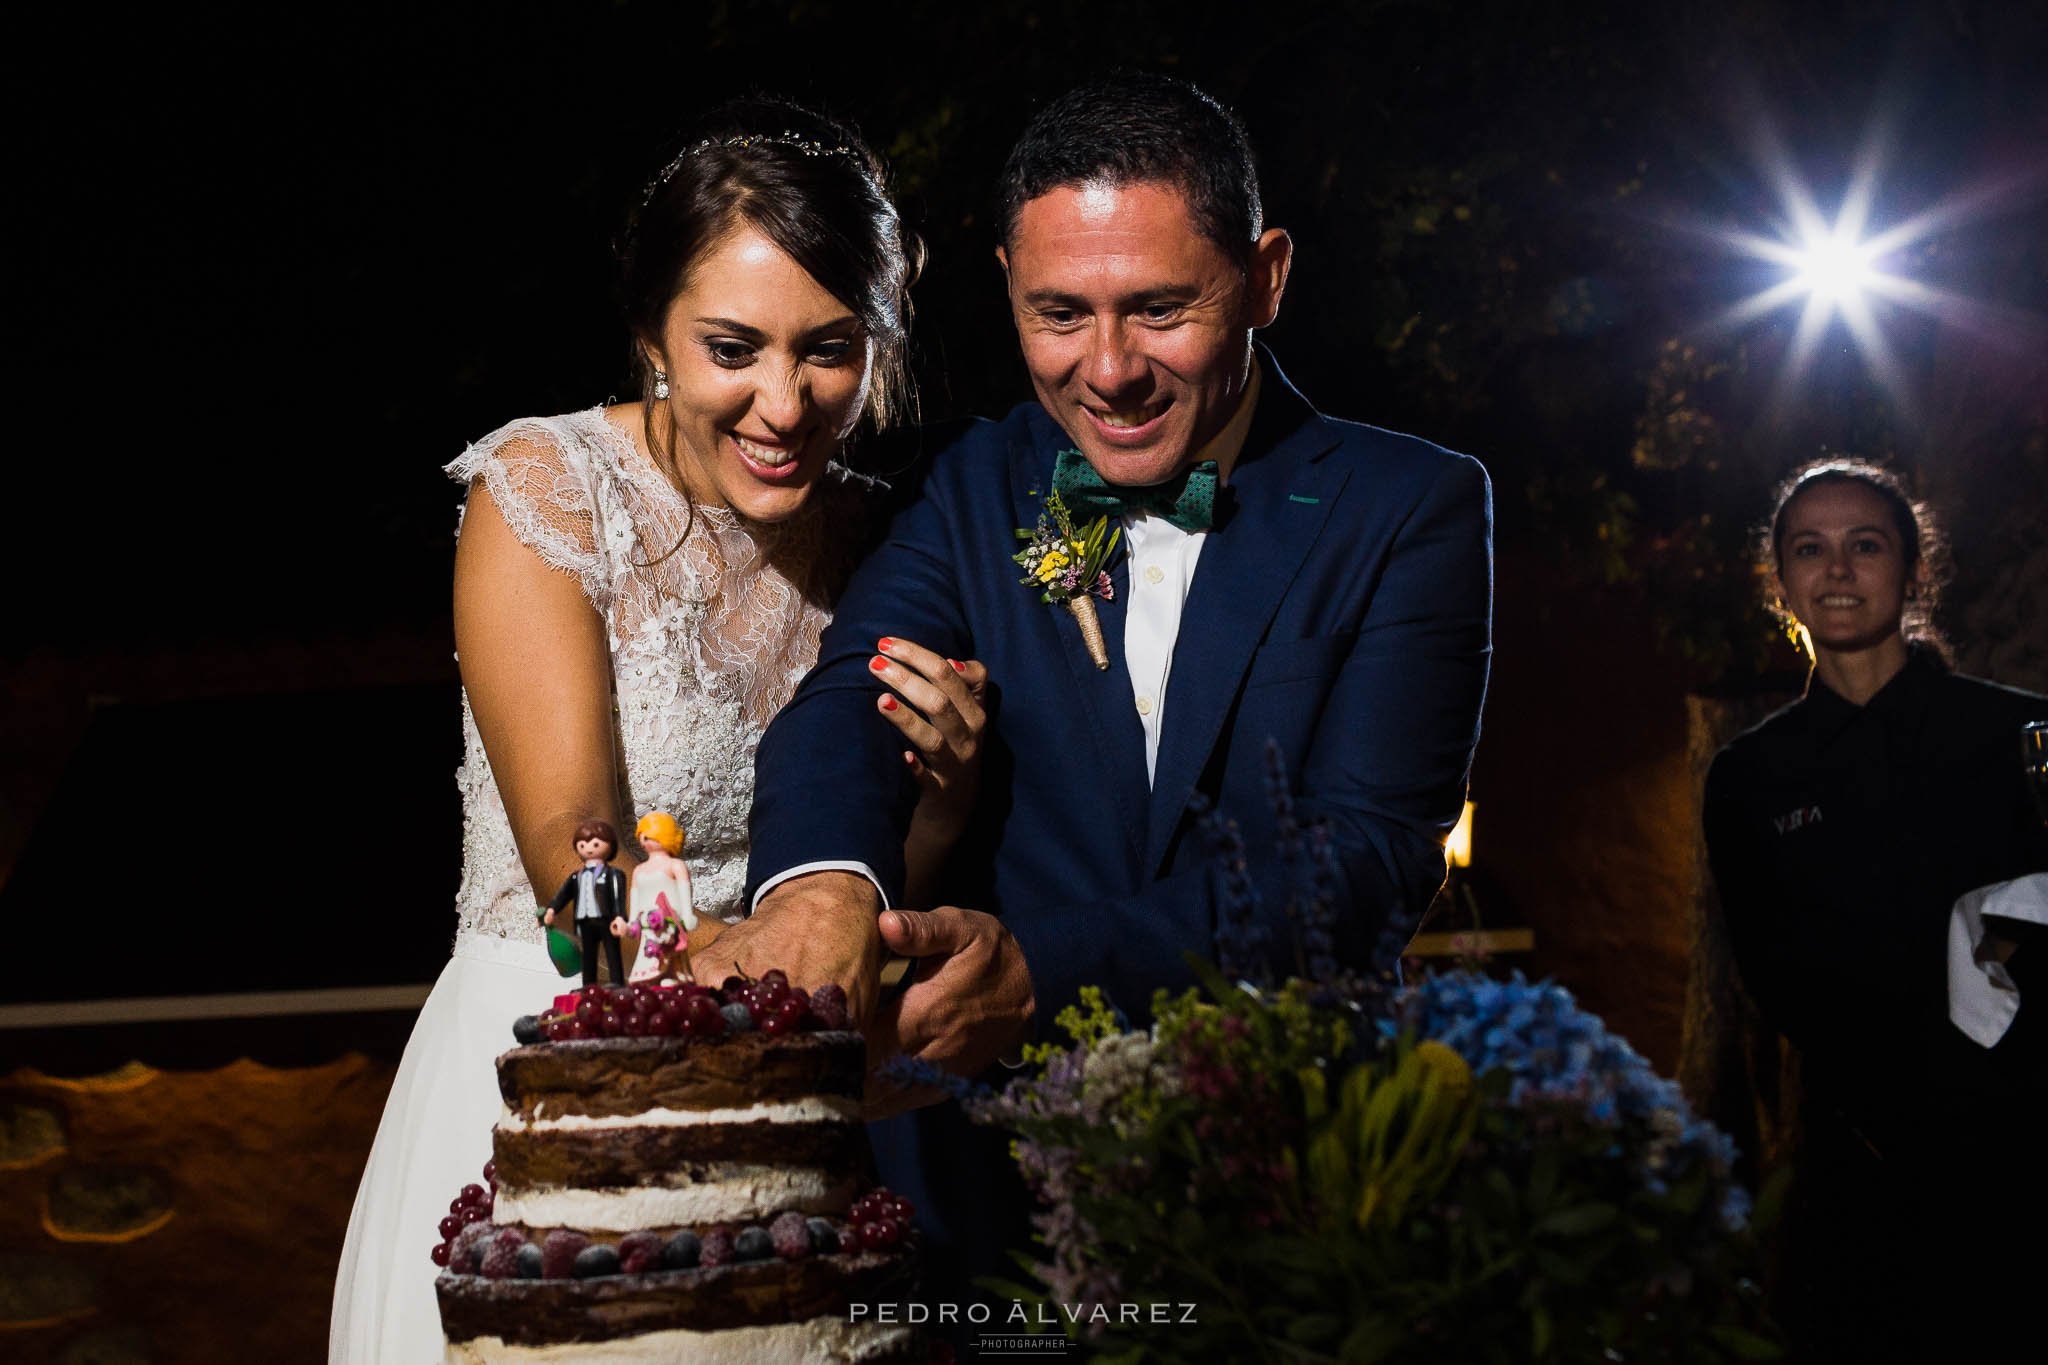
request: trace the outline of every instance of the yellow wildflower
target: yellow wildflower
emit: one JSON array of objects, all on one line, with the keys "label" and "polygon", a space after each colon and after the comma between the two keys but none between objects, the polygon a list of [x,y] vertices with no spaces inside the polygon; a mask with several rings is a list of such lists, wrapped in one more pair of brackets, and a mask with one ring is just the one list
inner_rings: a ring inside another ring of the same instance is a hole
[{"label": "yellow wildflower", "polygon": [[1086,986],[1080,990],[1077,1003],[1063,1008],[1055,1018],[1055,1024],[1079,1045],[1092,1047],[1095,1043],[1120,1033],[1114,1013],[1098,986]]},{"label": "yellow wildflower", "polygon": [[1070,561],[1069,556],[1056,549],[1049,551],[1040,563],[1035,574],[1041,583],[1050,583]]},{"label": "yellow wildflower", "polygon": [[1411,1056],[1424,1075],[1433,1075],[1448,1094],[1461,1101],[1471,1090],[1473,1079],[1469,1065],[1461,1055],[1451,1048],[1435,1040],[1426,1039],[1417,1044]]}]

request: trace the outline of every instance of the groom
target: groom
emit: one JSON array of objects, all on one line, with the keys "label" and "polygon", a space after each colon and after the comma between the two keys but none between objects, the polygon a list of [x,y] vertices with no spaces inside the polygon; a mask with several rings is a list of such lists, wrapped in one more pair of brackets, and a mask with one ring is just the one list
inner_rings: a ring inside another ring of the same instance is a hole
[{"label": "groom", "polygon": [[[800,983],[839,979],[881,1051],[902,1050],[971,1076],[1037,1033],[1089,983],[1142,1023],[1154,990],[1191,984],[1184,953],[1212,956],[1219,880],[1193,826],[1198,796],[1237,820],[1268,919],[1269,967],[1285,975],[1297,961],[1267,790],[1266,744],[1277,743],[1302,821],[1326,820],[1341,876],[1338,960],[1361,967],[1390,914],[1423,908],[1444,878],[1443,839],[1459,814],[1490,662],[1491,518],[1487,479],[1477,463],[1417,439],[1320,415],[1251,336],[1275,319],[1292,261],[1289,237],[1264,225],[1250,149],[1233,115],[1185,82],[1124,75],[1068,93],[1032,120],[1002,174],[999,259],[1036,401],[967,431],[937,456],[922,494],[848,586],[815,668],[759,746],[750,879],[756,914],[722,938],[716,954],[757,971],[779,963]],[[899,733],[875,714],[886,636],[987,663],[993,683],[978,804],[935,911],[899,912],[903,840],[917,788],[904,771]],[[1110,667],[1095,666],[1073,616],[1019,582],[1015,528],[1032,528],[1055,488],[1084,521],[1103,511],[1125,534],[1109,598],[1097,602]],[[878,1142],[886,1180],[922,1190],[926,1217],[957,1230],[978,1208],[973,1174],[956,1154],[923,1157],[901,1121]],[[908,990],[886,999],[875,983],[886,949],[919,959]]]}]

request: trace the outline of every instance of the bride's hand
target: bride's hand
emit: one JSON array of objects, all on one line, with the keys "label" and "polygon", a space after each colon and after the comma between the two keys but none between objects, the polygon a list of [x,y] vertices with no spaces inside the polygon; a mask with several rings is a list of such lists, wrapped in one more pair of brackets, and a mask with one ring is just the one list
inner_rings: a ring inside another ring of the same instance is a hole
[{"label": "bride's hand", "polygon": [[926,836],[949,844],[963,828],[974,803],[978,783],[980,738],[986,723],[985,704],[989,674],[980,661],[952,661],[903,638],[884,638],[870,668],[893,692],[880,696],[876,706],[912,746],[903,757],[920,784],[921,795],[914,817],[913,837]]}]

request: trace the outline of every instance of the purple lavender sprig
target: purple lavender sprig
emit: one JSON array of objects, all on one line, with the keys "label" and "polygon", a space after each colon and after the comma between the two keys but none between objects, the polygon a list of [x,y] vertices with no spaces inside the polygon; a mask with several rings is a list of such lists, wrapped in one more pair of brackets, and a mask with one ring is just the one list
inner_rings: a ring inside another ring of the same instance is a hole
[{"label": "purple lavender sprig", "polygon": [[[1329,820],[1320,817],[1304,825],[1293,797],[1284,758],[1277,742],[1269,738],[1265,746],[1265,790],[1274,818],[1276,849],[1288,895],[1283,911],[1294,932],[1297,974],[1319,987],[1325,1004],[1342,997],[1364,1008],[1368,1015],[1384,1018],[1393,1007],[1401,958],[1420,921],[1421,911],[1396,905],[1378,930],[1364,974],[1344,965],[1337,953],[1337,927],[1347,891]],[[1226,978],[1272,985],[1263,952],[1269,939],[1239,828],[1198,793],[1190,803],[1219,886],[1215,942],[1217,962]]]},{"label": "purple lavender sprig", "polygon": [[[1340,891],[1340,877],[1333,840],[1327,820],[1319,818],[1309,826],[1307,838],[1309,861],[1308,895],[1302,919],[1310,979],[1325,984],[1341,984],[1342,971],[1335,954],[1335,929]],[[1376,954],[1373,966],[1376,976],[1381,965]],[[1405,944],[1405,938],[1395,948],[1396,955]]]},{"label": "purple lavender sprig", "polygon": [[1197,792],[1190,804],[1196,815],[1197,828],[1216,871],[1220,890],[1215,937],[1218,965],[1226,977],[1233,980],[1250,979],[1269,984],[1262,953],[1269,936],[1262,921],[1260,897],[1250,877],[1244,844],[1236,822],[1223,817],[1206,798]]},{"label": "purple lavender sprig", "polygon": [[1264,744],[1265,791],[1274,819],[1276,852],[1286,876],[1289,893],[1283,910],[1293,930],[1297,973],[1305,978],[1319,981],[1327,979],[1311,965],[1314,954],[1299,874],[1303,849],[1302,831],[1294,807],[1284,758],[1276,740],[1269,736]]},{"label": "purple lavender sprig", "polygon": [[943,1091],[953,1100],[968,1104],[984,1100],[996,1093],[990,1087],[952,1073],[924,1059],[899,1052],[882,1063],[876,1073],[879,1078],[902,1089],[933,1088]]},{"label": "purple lavender sprig", "polygon": [[[1419,916],[1393,914],[1379,936],[1370,965],[1370,980],[1363,983],[1338,960],[1336,945],[1337,920],[1344,900],[1343,878],[1329,822],[1324,817],[1303,824],[1294,801],[1283,755],[1277,742],[1269,737],[1264,748],[1266,795],[1274,817],[1276,850],[1289,894],[1284,911],[1295,933],[1296,969],[1302,978],[1324,988],[1326,995],[1356,998],[1368,994],[1378,1006],[1396,983],[1399,959]],[[1225,927],[1219,922],[1219,941]]]},{"label": "purple lavender sprig", "polygon": [[1283,864],[1291,868],[1298,862],[1302,849],[1301,830],[1294,808],[1284,757],[1277,741],[1269,735],[1264,745],[1265,783],[1268,800],[1275,816],[1276,849]]},{"label": "purple lavender sprig", "polygon": [[1123,1288],[1116,1272],[1103,1264],[1097,1252],[1101,1240],[1095,1228],[1077,1211],[1076,1200],[1086,1182],[1080,1173],[1080,1156],[1073,1148],[1040,1143],[1022,1137],[1013,1150],[1021,1174],[1043,1207],[1031,1215],[1031,1224],[1051,1259],[1034,1265],[1033,1270],[1059,1303],[1087,1305],[1083,1317],[1098,1303],[1113,1307],[1123,1299]]}]

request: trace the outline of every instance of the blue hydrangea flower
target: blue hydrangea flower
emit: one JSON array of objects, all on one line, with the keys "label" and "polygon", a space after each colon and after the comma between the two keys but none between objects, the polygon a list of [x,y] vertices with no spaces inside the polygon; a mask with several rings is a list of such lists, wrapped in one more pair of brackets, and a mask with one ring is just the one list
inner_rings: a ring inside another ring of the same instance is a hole
[{"label": "blue hydrangea flower", "polygon": [[1600,1018],[1578,1007],[1568,991],[1551,982],[1528,983],[1518,971],[1506,983],[1461,971],[1426,977],[1400,992],[1379,1031],[1387,1038],[1409,1030],[1457,1050],[1478,1074],[1499,1069],[1512,1077],[1506,1102],[1528,1110],[1563,1105],[1581,1112],[1590,1123],[1617,1130],[1616,1156],[1628,1156],[1645,1191],[1663,1193],[1673,1181],[1703,1169],[1721,1190],[1716,1207],[1724,1226],[1732,1230],[1746,1223],[1749,1197],[1731,1179],[1737,1151],[1728,1136],[1693,1113],[1677,1083],[1657,1074],[1625,1040],[1608,1032]]}]

